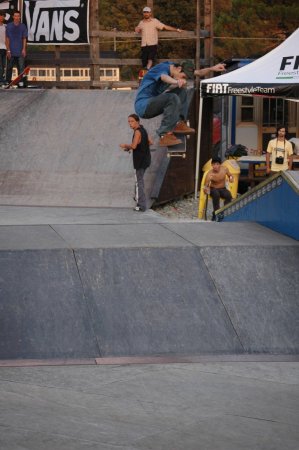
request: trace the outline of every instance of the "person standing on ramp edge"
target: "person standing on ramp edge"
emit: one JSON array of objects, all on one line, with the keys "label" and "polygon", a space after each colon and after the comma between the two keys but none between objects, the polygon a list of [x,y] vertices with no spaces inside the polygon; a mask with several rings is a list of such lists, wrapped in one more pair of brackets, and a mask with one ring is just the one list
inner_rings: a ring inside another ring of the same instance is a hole
[{"label": "person standing on ramp edge", "polygon": [[[6,28],[6,38],[7,58],[6,79],[9,85],[12,78],[13,67],[16,66],[19,75],[24,71],[25,67],[26,50],[28,33],[27,29],[25,24],[21,23],[21,15],[20,11],[15,10],[13,14],[13,21],[8,24]],[[24,86],[24,82],[23,81],[19,83],[19,87]]]},{"label": "person standing on ramp edge", "polygon": [[134,132],[131,144],[120,144],[120,148],[128,152],[133,151],[133,164],[135,171],[135,197],[137,204],[133,210],[143,212],[147,209],[146,198],[144,188],[144,178],[145,170],[150,166],[151,160],[150,148],[149,147],[152,143],[145,128],[140,124],[140,120],[138,114],[132,114],[128,116],[128,123],[130,127]]},{"label": "person standing on ramp edge", "polygon": [[182,32],[182,30],[165,24],[161,22],[157,19],[152,17],[152,11],[150,7],[147,6],[143,8],[143,19],[139,23],[135,29],[135,32],[141,34],[141,55],[143,70],[144,68],[147,72],[155,63],[157,55],[158,41],[158,31],[161,30]]}]

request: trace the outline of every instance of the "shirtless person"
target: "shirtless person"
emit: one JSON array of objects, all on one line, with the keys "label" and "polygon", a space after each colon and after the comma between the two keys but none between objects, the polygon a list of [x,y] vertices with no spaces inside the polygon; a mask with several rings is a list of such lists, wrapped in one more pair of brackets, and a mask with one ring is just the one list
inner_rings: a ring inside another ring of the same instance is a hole
[{"label": "shirtless person", "polygon": [[215,221],[215,211],[220,208],[220,198],[224,199],[224,205],[225,205],[231,202],[232,198],[230,191],[226,187],[226,176],[231,183],[233,181],[233,177],[227,168],[221,165],[221,159],[217,157],[212,159],[212,169],[208,173],[205,180],[204,191],[205,193],[210,195],[212,199],[213,203],[213,210],[212,221]]}]

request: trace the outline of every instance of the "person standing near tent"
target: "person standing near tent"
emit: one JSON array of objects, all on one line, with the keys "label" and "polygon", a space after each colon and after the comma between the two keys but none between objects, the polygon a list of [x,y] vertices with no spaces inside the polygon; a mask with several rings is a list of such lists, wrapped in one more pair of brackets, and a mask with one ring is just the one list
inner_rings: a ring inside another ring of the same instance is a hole
[{"label": "person standing near tent", "polygon": [[[267,149],[266,158],[266,170],[267,174],[281,171],[290,170],[292,169],[292,165],[293,159],[292,157],[293,153],[293,149],[292,145],[286,138],[286,127],[282,125],[277,128],[276,138],[269,141]],[[271,164],[270,161],[270,154],[271,156]]]},{"label": "person standing near tent", "polygon": [[133,210],[143,212],[147,209],[146,198],[144,188],[144,178],[145,170],[150,166],[151,160],[150,148],[149,147],[152,143],[151,139],[149,138],[146,130],[140,123],[139,117],[135,114],[128,115],[128,123],[133,132],[132,144],[120,144],[120,148],[128,152],[133,151],[133,164],[135,171],[135,197],[137,204]]},{"label": "person standing near tent", "polygon": [[232,174],[229,172],[228,168],[221,165],[221,159],[218,157],[213,157],[211,162],[212,168],[207,174],[205,180],[204,189],[203,187],[205,193],[211,196],[213,204],[213,210],[212,221],[215,221],[215,211],[220,208],[220,199],[224,199],[224,205],[225,205],[231,202],[232,198],[231,192],[226,188],[226,178],[228,177],[229,181],[233,182],[234,179]]}]

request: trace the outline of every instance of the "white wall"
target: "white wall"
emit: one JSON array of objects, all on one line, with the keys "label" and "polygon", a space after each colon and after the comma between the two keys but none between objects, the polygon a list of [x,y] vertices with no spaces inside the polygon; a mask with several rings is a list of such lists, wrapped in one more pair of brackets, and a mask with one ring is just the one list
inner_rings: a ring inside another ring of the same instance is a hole
[{"label": "white wall", "polygon": [[258,149],[258,127],[256,124],[252,123],[241,123],[237,125],[236,130],[236,144],[240,144],[244,145],[249,149]]}]

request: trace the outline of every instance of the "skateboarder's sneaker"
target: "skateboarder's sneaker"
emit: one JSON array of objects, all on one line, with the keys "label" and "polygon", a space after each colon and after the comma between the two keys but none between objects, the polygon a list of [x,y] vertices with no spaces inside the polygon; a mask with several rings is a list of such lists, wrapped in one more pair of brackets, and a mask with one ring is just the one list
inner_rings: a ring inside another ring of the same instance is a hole
[{"label": "skateboarder's sneaker", "polygon": [[179,121],[176,125],[176,126],[173,131],[173,133],[187,134],[187,135],[195,133],[195,129],[194,129],[190,127],[183,121]]},{"label": "skateboarder's sneaker", "polygon": [[136,206],[134,209],[134,211],[139,212],[145,212],[146,210],[147,209],[140,207],[142,206]]},{"label": "skateboarder's sneaker", "polygon": [[170,133],[166,134],[160,138],[159,145],[162,146],[167,147],[177,145],[182,143],[181,139],[178,139],[174,134]]}]

